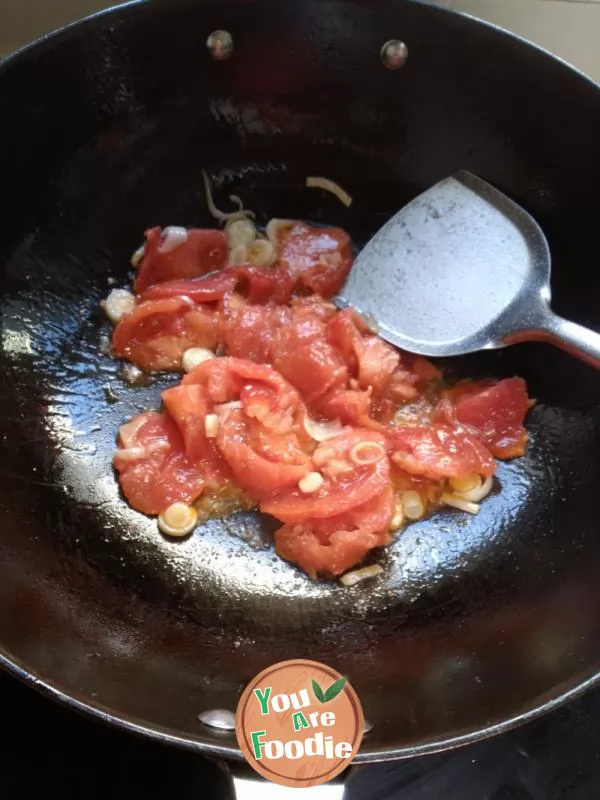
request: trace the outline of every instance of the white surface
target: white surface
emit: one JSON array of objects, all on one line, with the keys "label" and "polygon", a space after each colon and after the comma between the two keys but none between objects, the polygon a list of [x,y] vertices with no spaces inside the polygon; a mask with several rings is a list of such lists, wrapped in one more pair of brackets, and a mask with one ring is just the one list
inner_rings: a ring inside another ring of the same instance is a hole
[{"label": "white surface", "polygon": [[450,0],[443,4],[494,23],[514,32],[553,52],[600,82],[600,0]]},{"label": "white surface", "polygon": [[336,784],[332,785],[328,784],[307,789],[297,788],[288,788],[272,784],[243,779],[235,779],[236,800],[286,800],[301,800],[305,798],[309,800],[340,800],[343,793],[343,786]]}]

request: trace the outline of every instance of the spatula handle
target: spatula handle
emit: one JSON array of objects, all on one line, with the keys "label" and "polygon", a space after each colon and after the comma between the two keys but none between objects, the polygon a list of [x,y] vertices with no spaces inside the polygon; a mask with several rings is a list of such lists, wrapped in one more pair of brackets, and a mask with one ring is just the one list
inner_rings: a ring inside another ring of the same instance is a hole
[{"label": "spatula handle", "polygon": [[600,368],[600,334],[585,327],[556,315],[549,310],[544,316],[542,326],[535,331],[535,335],[527,338],[549,342],[596,368]]},{"label": "spatula handle", "polygon": [[270,783],[246,780],[235,778],[234,783],[236,800],[255,800],[259,797],[263,800],[315,800],[342,800],[345,790],[343,784],[329,784],[306,789],[286,787]]}]

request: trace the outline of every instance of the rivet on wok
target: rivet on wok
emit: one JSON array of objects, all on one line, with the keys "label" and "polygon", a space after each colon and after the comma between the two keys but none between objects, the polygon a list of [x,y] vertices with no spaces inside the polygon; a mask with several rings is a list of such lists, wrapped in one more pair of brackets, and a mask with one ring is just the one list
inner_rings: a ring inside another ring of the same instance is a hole
[{"label": "rivet on wok", "polygon": [[213,59],[220,61],[228,59],[231,55],[233,51],[233,40],[231,35],[228,31],[216,30],[211,33],[207,40],[207,47]]},{"label": "rivet on wok", "polygon": [[364,726],[363,731],[365,735],[369,733],[373,730],[374,725],[372,723],[365,719],[364,722]]},{"label": "rivet on wok", "polygon": [[235,730],[235,716],[231,711],[223,709],[213,709],[202,712],[198,715],[198,719],[204,724],[215,729],[223,731],[231,731]]},{"label": "rivet on wok", "polygon": [[408,46],[403,42],[396,39],[392,39],[385,43],[381,50],[381,58],[382,62],[387,69],[394,70],[400,69],[406,64],[408,57]]}]

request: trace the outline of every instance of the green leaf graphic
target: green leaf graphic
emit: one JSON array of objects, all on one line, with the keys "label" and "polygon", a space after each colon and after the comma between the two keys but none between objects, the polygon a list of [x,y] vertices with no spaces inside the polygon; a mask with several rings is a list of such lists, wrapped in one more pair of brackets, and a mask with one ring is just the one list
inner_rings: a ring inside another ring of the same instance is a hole
[{"label": "green leaf graphic", "polygon": [[324,695],[324,700],[321,702],[328,702],[334,699],[343,689],[347,682],[347,677],[342,677],[342,678],[334,682],[326,691]]},{"label": "green leaf graphic", "polygon": [[326,702],[325,701],[323,692],[317,681],[313,679],[312,682],[312,687],[316,698],[322,703]]}]

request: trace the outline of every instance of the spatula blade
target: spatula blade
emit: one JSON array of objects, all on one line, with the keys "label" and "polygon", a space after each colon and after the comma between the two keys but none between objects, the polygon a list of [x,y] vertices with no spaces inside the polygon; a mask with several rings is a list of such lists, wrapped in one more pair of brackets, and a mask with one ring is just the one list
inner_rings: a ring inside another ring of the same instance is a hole
[{"label": "spatula blade", "polygon": [[518,206],[493,187],[470,173],[461,171],[421,194],[389,220],[360,253],[336,302],[342,307],[352,307],[375,324],[380,335],[397,346],[418,354],[432,356],[455,355],[498,345],[489,327],[526,291],[529,281],[538,279],[540,261],[550,263],[546,240],[537,223]]}]

